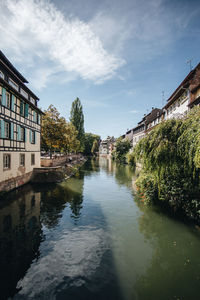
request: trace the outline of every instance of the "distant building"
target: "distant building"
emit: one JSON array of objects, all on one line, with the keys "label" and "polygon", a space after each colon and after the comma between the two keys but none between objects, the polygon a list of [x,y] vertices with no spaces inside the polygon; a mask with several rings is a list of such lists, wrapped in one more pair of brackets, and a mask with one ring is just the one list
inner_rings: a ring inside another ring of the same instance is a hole
[{"label": "distant building", "polygon": [[177,88],[172,94],[167,101],[166,105],[162,109],[156,108],[152,108],[151,112],[143,117],[143,119],[139,122],[137,126],[132,129],[127,131],[127,133],[120,137],[129,139],[132,143],[133,147],[137,144],[139,140],[145,136],[145,134],[149,133],[153,128],[163,121],[174,118],[181,118],[187,115],[188,111],[195,106],[200,106],[200,62],[185,78]]},{"label": "distant building", "polygon": [[107,139],[101,141],[100,144],[99,151],[99,155],[103,155],[108,156],[106,155],[111,155],[112,152],[114,148],[115,138],[113,137],[108,136]]},{"label": "distant building", "polygon": [[34,167],[40,167],[40,145],[41,123],[41,117],[42,111],[38,108],[37,103],[39,99],[26,85],[28,82],[16,69],[0,50],[0,191],[9,190],[19,186],[29,181]]}]

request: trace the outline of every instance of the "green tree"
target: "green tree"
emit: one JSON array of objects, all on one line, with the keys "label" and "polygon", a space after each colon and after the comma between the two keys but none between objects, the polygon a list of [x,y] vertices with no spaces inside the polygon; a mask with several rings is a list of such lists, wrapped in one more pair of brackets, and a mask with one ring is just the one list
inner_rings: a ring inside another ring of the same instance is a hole
[{"label": "green tree", "polygon": [[74,126],[78,133],[77,136],[77,138],[80,142],[80,150],[83,151],[84,147],[84,118],[82,106],[79,98],[77,98],[73,101],[70,114],[70,120],[71,122]]},{"label": "green tree", "polygon": [[99,150],[99,143],[96,138],[93,142],[92,149],[91,148],[91,153],[94,154],[98,152]]},{"label": "green tree", "polygon": [[94,141],[97,140],[97,144],[100,139],[100,136],[90,133],[85,133],[84,138],[84,154],[87,155],[91,155],[92,153],[92,149]]},{"label": "green tree", "polygon": [[65,118],[61,117],[60,118],[60,114],[56,108],[52,105],[51,104],[45,112],[44,111],[45,115],[42,117],[41,136],[41,145],[42,149],[44,149],[50,151],[50,157],[52,157],[52,151],[57,150],[58,150],[63,147],[64,140],[63,137],[65,135],[66,131],[66,122]]},{"label": "green tree", "polygon": [[66,132],[64,138],[64,144],[63,148],[64,152],[68,153],[71,152],[77,152],[79,150],[80,146],[80,142],[77,138],[78,133],[74,126],[71,122],[70,122],[66,124]]},{"label": "green tree", "polygon": [[131,144],[129,140],[127,139],[118,138],[115,145],[115,150],[113,150],[112,155],[113,159],[114,159],[120,162],[126,162],[126,155],[130,149],[131,148]]},{"label": "green tree", "polygon": [[136,159],[142,162],[143,170],[140,174],[136,182],[138,189],[143,195],[145,202],[151,202],[164,203],[168,206],[172,207],[178,211],[184,212],[189,218],[200,220],[200,203],[199,199],[200,187],[200,130],[200,108],[194,108],[185,119],[173,119],[163,122],[154,129],[144,138],[137,144],[134,150],[136,157]]}]

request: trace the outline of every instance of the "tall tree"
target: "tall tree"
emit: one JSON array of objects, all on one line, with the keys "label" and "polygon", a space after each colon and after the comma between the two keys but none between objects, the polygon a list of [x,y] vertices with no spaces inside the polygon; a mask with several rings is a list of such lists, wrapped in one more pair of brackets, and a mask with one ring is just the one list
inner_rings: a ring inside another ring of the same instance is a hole
[{"label": "tall tree", "polygon": [[60,118],[60,114],[56,108],[52,105],[51,104],[45,112],[45,114],[42,119],[41,136],[41,145],[45,150],[49,150],[50,152],[50,156],[52,156],[52,152],[53,150],[57,150],[61,148],[63,144],[63,136],[65,135],[66,127],[66,122],[65,118],[61,117]]},{"label": "tall tree", "polygon": [[80,145],[82,152],[84,148],[84,118],[83,111],[80,99],[78,98],[77,98],[73,101],[70,116],[70,120],[71,122],[74,126],[78,133],[77,135],[77,139],[80,141]]}]

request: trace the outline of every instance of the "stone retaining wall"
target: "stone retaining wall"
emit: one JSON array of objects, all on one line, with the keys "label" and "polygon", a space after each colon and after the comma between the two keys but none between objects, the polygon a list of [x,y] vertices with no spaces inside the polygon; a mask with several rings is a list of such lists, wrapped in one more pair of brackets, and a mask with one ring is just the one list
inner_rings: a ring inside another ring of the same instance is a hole
[{"label": "stone retaining wall", "polygon": [[28,172],[30,173],[23,174],[23,175],[0,182],[0,192],[4,192],[9,191],[16,188],[21,186],[29,182],[31,178],[32,174],[32,172]]}]

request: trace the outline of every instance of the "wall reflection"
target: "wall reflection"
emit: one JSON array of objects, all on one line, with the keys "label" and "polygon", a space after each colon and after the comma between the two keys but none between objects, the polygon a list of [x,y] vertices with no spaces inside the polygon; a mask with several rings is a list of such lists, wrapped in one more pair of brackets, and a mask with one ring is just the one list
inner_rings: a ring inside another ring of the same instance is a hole
[{"label": "wall reflection", "polygon": [[39,246],[42,239],[42,234],[40,220],[40,193],[35,193],[30,186],[26,186],[21,192],[10,193],[9,196],[11,199],[15,195],[15,201],[8,199],[1,200],[0,207],[0,266],[1,270],[0,275],[1,299],[6,299],[13,296],[17,292],[16,285],[19,279],[23,277],[30,266],[33,260],[39,258]]}]

